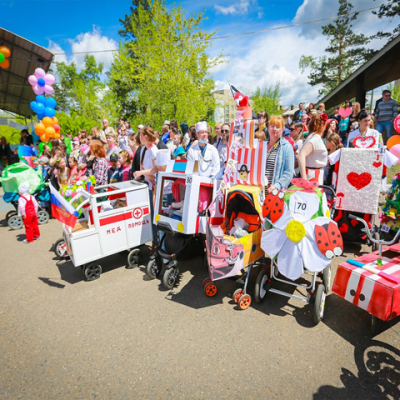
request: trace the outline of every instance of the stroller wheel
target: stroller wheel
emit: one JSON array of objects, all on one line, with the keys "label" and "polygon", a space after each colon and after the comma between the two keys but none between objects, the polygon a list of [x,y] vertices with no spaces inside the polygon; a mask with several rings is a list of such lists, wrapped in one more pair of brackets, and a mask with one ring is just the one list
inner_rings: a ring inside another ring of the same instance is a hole
[{"label": "stroller wheel", "polygon": [[243,294],[239,299],[238,303],[238,307],[240,310],[244,310],[248,308],[250,306],[251,302],[251,296],[248,294]]},{"label": "stroller wheel", "polygon": [[59,238],[54,244],[54,252],[57,257],[57,258],[62,259],[67,257],[68,255],[66,248],[66,244],[64,238]]},{"label": "stroller wheel", "polygon": [[327,294],[330,292],[331,288],[331,269],[330,265],[323,270],[322,281],[325,288]]},{"label": "stroller wheel", "polygon": [[14,210],[9,211],[6,215],[6,220],[8,221],[12,216],[17,215],[17,212]]},{"label": "stroller wheel", "polygon": [[315,296],[314,315],[314,320],[315,324],[317,324],[323,319],[324,313],[326,294],[325,290],[325,286],[321,283],[317,288]]},{"label": "stroller wheel", "polygon": [[98,279],[100,276],[102,271],[102,267],[99,264],[93,263],[90,264],[84,267],[84,274],[87,280],[92,281]]},{"label": "stroller wheel", "polygon": [[203,282],[203,290],[207,284],[212,282],[212,280],[208,278],[206,278]]},{"label": "stroller wheel", "polygon": [[160,266],[158,261],[157,258],[153,258],[155,259],[151,259],[147,265],[146,270],[146,272],[148,276],[150,279],[154,279],[159,276],[162,267]]},{"label": "stroller wheel", "polygon": [[128,265],[127,264],[127,269],[132,269],[139,266],[140,262],[140,250],[138,249],[133,249],[128,255],[127,259]]},{"label": "stroller wheel", "polygon": [[173,288],[176,282],[179,272],[180,271],[176,268],[170,268],[166,270],[163,276],[163,286],[167,289],[169,290]]},{"label": "stroller wheel", "polygon": [[13,215],[8,221],[8,225],[11,229],[16,230],[21,229],[23,225],[23,222],[21,217],[17,215]]},{"label": "stroller wheel", "polygon": [[49,216],[48,212],[44,210],[40,210],[37,215],[39,222],[38,220],[39,225],[46,224],[49,220]]},{"label": "stroller wheel", "polygon": [[238,303],[239,300],[241,296],[245,294],[244,290],[240,288],[236,290],[235,291],[233,294],[233,300],[236,302],[234,303]]},{"label": "stroller wheel", "polygon": [[255,286],[255,290],[254,295],[256,303],[261,303],[265,298],[267,293],[271,287],[272,286],[272,282],[269,277],[270,271],[269,269],[262,269],[258,275],[257,278]]},{"label": "stroller wheel", "polygon": [[205,293],[208,297],[212,297],[216,295],[217,291],[217,287],[213,282],[208,282],[204,288]]}]

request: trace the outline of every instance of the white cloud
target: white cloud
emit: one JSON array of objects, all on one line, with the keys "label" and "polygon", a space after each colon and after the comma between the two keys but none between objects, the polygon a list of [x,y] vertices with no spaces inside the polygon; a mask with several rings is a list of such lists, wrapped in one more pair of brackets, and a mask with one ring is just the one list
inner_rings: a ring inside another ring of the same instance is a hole
[{"label": "white cloud", "polygon": [[214,6],[217,11],[217,13],[220,13],[224,15],[235,14],[245,14],[247,13],[250,6],[250,0],[242,0],[230,6],[224,6],[216,5]]},{"label": "white cloud", "polygon": [[82,53],[80,54],[66,54],[65,50],[59,45],[53,42],[49,41],[49,50],[55,53],[63,53],[60,55],[56,54],[55,61],[62,61],[68,64],[74,62],[77,66],[78,71],[84,67],[84,58],[86,54],[92,54],[95,58],[97,62],[102,62],[104,66],[103,72],[108,71],[111,65],[114,53],[115,52],[108,52],[90,53],[103,50],[113,50],[118,48],[117,42],[105,36],[102,36],[100,30],[94,26],[92,32],[81,33],[73,39],[68,40],[71,46],[71,53]]}]

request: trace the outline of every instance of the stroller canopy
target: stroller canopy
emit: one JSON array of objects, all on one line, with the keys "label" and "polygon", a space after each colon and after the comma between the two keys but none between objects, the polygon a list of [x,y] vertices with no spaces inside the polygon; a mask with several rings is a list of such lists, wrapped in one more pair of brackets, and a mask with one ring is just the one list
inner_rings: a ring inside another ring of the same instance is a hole
[{"label": "stroller canopy", "polygon": [[32,194],[38,190],[42,184],[41,178],[35,170],[24,163],[20,162],[9,166],[4,169],[1,178],[0,176],[0,181],[3,187],[4,193],[18,193],[18,187],[21,183],[26,182],[30,183],[29,193]]}]

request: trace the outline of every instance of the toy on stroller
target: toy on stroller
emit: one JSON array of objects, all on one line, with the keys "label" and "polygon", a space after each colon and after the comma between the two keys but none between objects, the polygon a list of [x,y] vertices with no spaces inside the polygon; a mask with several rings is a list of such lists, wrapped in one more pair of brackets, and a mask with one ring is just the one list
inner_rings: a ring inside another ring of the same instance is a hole
[{"label": "toy on stroller", "polygon": [[[333,257],[341,255],[343,251],[343,243],[341,235],[335,222],[328,218],[329,214],[325,196],[318,187],[317,183],[304,181],[303,179],[294,179],[290,188],[285,191],[274,191],[267,195],[263,207],[263,215],[266,219],[265,226],[261,241],[261,247],[271,259],[271,266],[261,270],[257,278],[255,288],[255,302],[261,302],[269,291],[274,293],[309,303],[314,302],[314,321],[317,325],[323,317],[326,293],[330,290],[331,273],[330,264]],[[304,289],[308,292],[306,297],[302,297],[273,288],[273,280]],[[305,273],[311,276],[311,284],[303,284],[296,282]],[[317,276],[322,272],[322,284],[317,284]],[[284,278],[278,277],[280,271]]]},{"label": "toy on stroller", "polygon": [[243,289],[237,289],[232,296],[239,309],[247,309],[251,303],[251,296],[246,292],[251,269],[255,264],[264,264],[264,253],[260,246],[262,231],[261,206],[260,201],[263,191],[261,187],[237,185],[231,187],[227,192],[225,220],[222,225],[207,224],[206,243],[207,254],[206,254],[209,273],[210,278],[205,280],[203,284],[205,294],[210,297],[214,296],[217,292],[215,281],[240,275],[238,281],[244,284]]},{"label": "toy on stroller", "polygon": [[[202,177],[193,172],[193,165],[185,162],[171,162],[167,168],[166,172],[159,173],[158,178],[156,200],[154,211],[154,222],[157,226],[161,239],[150,259],[146,269],[147,275],[152,279],[158,277],[165,266],[162,282],[165,289],[172,289],[176,282],[179,274],[178,266],[178,258],[185,248],[196,244],[204,250],[204,235],[206,227],[205,211],[217,192],[219,181],[211,178]],[[223,213],[223,205],[218,205],[213,215],[215,219],[221,207]],[[218,221],[222,223],[222,213]]]},{"label": "toy on stroller", "polygon": [[[40,188],[33,193],[33,195],[36,199],[38,203],[39,207],[38,213],[37,213],[39,225],[45,224],[49,221],[50,216],[48,211],[50,202],[50,194],[47,185],[43,184]],[[11,203],[14,207],[16,211],[12,210],[7,213],[6,217],[8,225],[11,229],[16,230],[23,228],[23,223],[22,218],[19,211],[18,201],[19,197],[19,193],[11,193],[5,192],[3,199],[6,203]]]}]

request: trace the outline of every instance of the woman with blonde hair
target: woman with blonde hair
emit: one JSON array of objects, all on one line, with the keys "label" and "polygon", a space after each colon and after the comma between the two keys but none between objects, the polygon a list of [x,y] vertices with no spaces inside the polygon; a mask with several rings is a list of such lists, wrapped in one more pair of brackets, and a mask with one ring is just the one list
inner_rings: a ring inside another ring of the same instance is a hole
[{"label": "woman with blonde hair", "polygon": [[270,193],[275,189],[287,189],[294,174],[294,154],[292,145],[286,139],[282,137],[285,123],[283,117],[279,115],[272,115],[269,121],[268,128],[270,139],[267,145],[267,157],[266,161],[265,174],[268,180],[267,186],[265,188],[265,194]]},{"label": "woman with blonde hair", "polygon": [[302,149],[298,157],[301,178],[311,181],[317,181],[321,186],[323,183],[323,179],[324,175],[323,170],[327,163],[327,150],[322,138],[325,129],[325,125],[328,119],[328,115],[325,113],[321,113],[323,114],[312,116],[309,125],[309,129],[310,133],[303,144]]}]

